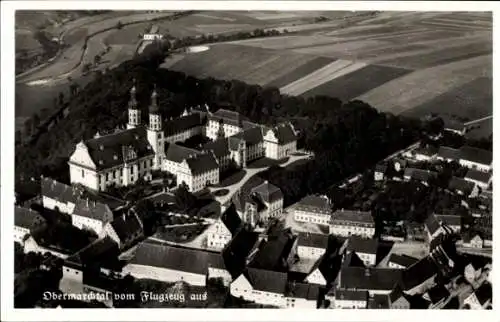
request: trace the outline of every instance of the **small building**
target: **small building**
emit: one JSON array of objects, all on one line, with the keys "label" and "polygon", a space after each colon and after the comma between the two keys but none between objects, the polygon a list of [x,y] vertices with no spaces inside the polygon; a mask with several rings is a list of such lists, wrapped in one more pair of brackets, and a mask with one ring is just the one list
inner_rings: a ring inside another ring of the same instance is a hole
[{"label": "small building", "polygon": [[465,123],[454,120],[449,120],[449,119],[444,121],[444,131],[447,132],[462,136],[464,136],[466,132],[466,128]]},{"label": "small building", "polygon": [[429,302],[429,309],[441,309],[450,295],[450,292],[442,285],[436,285],[423,294],[423,299],[424,299]]},{"label": "small building", "polygon": [[20,243],[21,245],[25,243],[24,242],[25,237],[37,230],[43,229],[46,221],[41,215],[32,209],[15,206],[14,217],[14,241]]},{"label": "small building", "polygon": [[126,249],[133,245],[137,242],[144,238],[144,233],[143,224],[141,220],[133,208],[127,211],[123,211],[121,215],[117,216],[109,223],[105,224],[105,234],[115,241],[121,249]]},{"label": "small building", "polygon": [[76,203],[83,194],[83,190],[77,188],[73,186],[67,185],[50,178],[42,177],[41,180],[41,186],[42,202],[44,207],[53,210],[68,214],[72,214],[75,208]]},{"label": "small building", "polygon": [[492,303],[492,287],[490,283],[484,282],[477,290],[467,297],[464,301],[464,305],[468,305],[472,309],[476,310],[485,309]]},{"label": "small building", "polygon": [[438,221],[441,225],[444,225],[449,228],[454,232],[456,233],[460,233],[462,225],[462,218],[460,215],[450,214],[435,214],[435,216]]},{"label": "small building", "polygon": [[297,236],[293,235],[290,230],[286,230],[274,235],[270,235],[265,239],[261,243],[258,251],[248,266],[249,267],[267,270],[286,272],[292,264],[298,260],[297,251],[297,243],[298,239]]},{"label": "small building", "polygon": [[482,190],[487,190],[490,185],[491,185],[492,181],[492,176],[493,176],[492,172],[484,172],[477,170],[473,169],[469,169],[466,174],[464,178],[466,181],[471,183],[478,187]]},{"label": "small building", "polygon": [[414,180],[419,182],[425,185],[428,185],[430,180],[437,177],[437,173],[433,171],[414,168],[406,168],[404,172],[404,180],[407,181]]},{"label": "small building", "polygon": [[401,269],[405,269],[416,263],[419,259],[405,255],[391,254],[389,259],[388,262],[388,267],[390,268]]},{"label": "small building", "polygon": [[294,210],[294,217],[295,221],[300,222],[305,222],[325,225],[329,224],[332,212],[331,207],[331,203],[327,196],[323,196],[315,195],[311,195],[305,197],[296,204]]},{"label": "small building", "polygon": [[337,289],[352,290],[364,290],[368,291],[370,295],[375,294],[388,294],[393,291],[394,286],[402,277],[402,270],[397,269],[379,268],[368,268],[347,266],[342,268],[337,279]]},{"label": "small building", "polygon": [[363,261],[364,265],[368,267],[376,265],[376,259],[378,247],[378,241],[375,239],[371,239],[363,238],[354,235],[349,237],[348,242],[347,249],[347,253],[354,252],[358,255],[359,258]]},{"label": "small building", "polygon": [[296,282],[292,282],[287,285],[285,292],[286,308],[294,309],[318,309],[319,285],[304,283]]},{"label": "small building", "polygon": [[234,203],[231,203],[230,205],[216,222],[208,228],[207,235],[207,246],[211,249],[218,250],[222,250],[231,240],[243,223],[241,219],[237,213]]},{"label": "small building", "polygon": [[472,231],[467,231],[462,234],[462,239],[461,244],[463,247],[479,249],[483,248],[485,246],[483,238],[482,238],[480,233]]},{"label": "small building", "polygon": [[448,188],[449,190],[454,192],[460,195],[473,198],[477,196],[479,192],[478,189],[477,185],[467,180],[460,178],[456,177],[452,177],[449,183]]},{"label": "small building", "polygon": [[442,234],[446,234],[447,232],[443,227],[437,218],[435,214],[431,214],[426,220],[424,224],[426,233],[427,233],[427,239],[429,242],[436,238],[437,237]]},{"label": "small building", "polygon": [[369,296],[368,291],[364,290],[345,290],[339,289],[335,291],[334,309],[366,309],[368,301]]},{"label": "small building", "polygon": [[321,258],[319,259],[311,269],[309,274],[305,277],[305,282],[318,285],[325,286],[331,282],[335,280],[339,272],[340,267],[339,263],[341,260],[342,256],[338,256],[337,254],[326,254]]},{"label": "small building", "polygon": [[355,235],[367,238],[372,238],[375,234],[375,224],[372,216],[370,212],[357,211],[345,210],[337,210],[333,215],[331,220],[330,227],[330,233],[334,235],[345,236]]},{"label": "small building", "polygon": [[470,262],[465,266],[464,271],[464,276],[467,281],[471,284],[474,284],[480,277],[489,267],[487,266],[491,265],[491,261],[487,260],[485,257],[479,256],[474,256]]},{"label": "small building", "polygon": [[264,218],[267,222],[270,218],[274,218],[282,214],[283,209],[283,205],[284,197],[282,191],[276,186],[270,183],[266,180],[260,185],[252,189],[251,190],[251,194],[255,195],[261,200],[265,207],[267,213],[260,215]]},{"label": "small building", "polygon": [[71,215],[73,227],[74,226],[80,229],[92,231],[102,238],[105,234],[105,228],[106,224],[112,221],[114,217],[113,212],[107,204],[96,201],[89,198],[83,199],[79,198],[77,201],[73,212]]},{"label": "small building", "polygon": [[259,233],[243,228],[238,231],[222,251],[222,254],[226,268],[231,275],[233,279],[242,274],[249,262],[251,262],[258,251],[262,238]]},{"label": "small building", "polygon": [[297,253],[299,258],[314,259],[316,260],[322,257],[325,253],[328,246],[329,237],[328,235],[311,233],[304,233],[302,232],[298,234]]},{"label": "small building", "polygon": [[428,146],[424,147],[420,147],[410,152],[408,153],[410,153],[409,157],[412,157],[414,160],[419,161],[431,161],[435,159],[437,155],[438,151],[438,149],[433,146]]},{"label": "small building", "polygon": [[265,156],[272,159],[282,159],[289,156],[297,151],[297,134],[291,123],[287,121],[287,123],[280,124],[272,128],[267,131],[264,137],[265,152]]},{"label": "small building", "polygon": [[378,164],[375,166],[374,173],[374,180],[376,181],[380,181],[384,180],[386,172],[387,172],[387,165],[385,164]]},{"label": "small building", "polygon": [[404,293],[408,295],[422,294],[433,286],[434,286],[436,277],[438,272],[438,268],[434,262],[430,257],[425,257],[406,269],[402,271],[401,287]]}]

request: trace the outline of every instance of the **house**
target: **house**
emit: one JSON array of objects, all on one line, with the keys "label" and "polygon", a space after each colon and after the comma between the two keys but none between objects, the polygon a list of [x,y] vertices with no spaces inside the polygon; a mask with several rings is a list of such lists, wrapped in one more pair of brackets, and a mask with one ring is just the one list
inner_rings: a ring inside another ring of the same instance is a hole
[{"label": "house", "polygon": [[284,197],[282,191],[277,187],[266,180],[260,185],[251,189],[251,195],[258,197],[265,207],[265,213],[260,214],[260,218],[262,218],[266,223],[270,218],[274,218],[282,214],[283,208],[283,203]]},{"label": "house", "polygon": [[448,132],[462,136],[464,136],[466,132],[466,128],[465,123],[454,120],[447,119],[449,120],[445,120],[444,125],[444,132]]},{"label": "house", "polygon": [[226,137],[227,138],[240,132],[244,130],[255,126],[256,124],[252,123],[248,118],[235,111],[230,110],[225,108],[220,108],[213,113],[209,112],[207,116],[208,121],[206,125],[206,136],[214,141],[222,137]]},{"label": "house", "polygon": [[264,305],[270,305],[283,308],[287,306],[287,298],[285,297],[285,293],[287,286],[287,273],[263,269],[249,267],[230,284],[230,294],[234,297]]},{"label": "house", "polygon": [[301,258],[313,259],[317,260],[325,254],[328,244],[329,239],[328,235],[311,233],[304,233],[302,232],[298,234],[297,255]]},{"label": "house", "polygon": [[259,249],[255,256],[248,266],[251,267],[261,269],[286,272],[291,265],[297,260],[297,236],[294,235],[289,231],[283,231],[276,235],[269,235],[266,240],[262,241],[259,247]]},{"label": "house", "polygon": [[463,146],[459,149],[441,146],[439,150],[437,158],[448,162],[454,161],[459,163],[461,166],[480,171],[485,172],[490,172],[492,169],[492,155],[491,151],[481,149],[468,146]]},{"label": "house", "polygon": [[374,180],[376,181],[380,181],[384,180],[386,172],[387,172],[387,165],[385,164],[378,164],[375,166],[374,175]]},{"label": "house", "polygon": [[436,277],[438,272],[438,268],[434,262],[430,257],[424,257],[417,262],[406,269],[402,271],[401,282],[401,286],[404,293],[408,295],[422,294],[433,286],[434,286]]},{"label": "house", "polygon": [[67,185],[59,182],[53,179],[45,177],[41,177],[41,187],[42,203],[44,207],[53,210],[68,214],[72,214],[74,210],[76,204],[79,199],[83,194],[83,190],[77,188],[73,186]]},{"label": "house", "polygon": [[282,159],[291,155],[297,151],[297,134],[293,126],[290,122],[286,122],[278,125],[268,130],[264,136],[265,152],[266,157],[272,159]]},{"label": "house", "polygon": [[480,249],[484,247],[484,241],[480,233],[473,231],[467,231],[462,234],[462,239],[461,244],[463,247]]},{"label": "house", "polygon": [[289,282],[285,291],[286,308],[307,309],[314,309],[318,308],[319,285],[305,283],[295,282]]},{"label": "house", "polygon": [[460,158],[460,150],[458,149],[453,148],[444,146],[440,146],[438,152],[436,159],[443,161],[450,162],[455,161],[453,162],[458,162]]},{"label": "house", "polygon": [[450,295],[450,292],[442,285],[436,285],[423,294],[423,298],[427,301],[429,302],[429,309],[441,309]]},{"label": "house", "polygon": [[[184,158],[182,160],[177,166],[177,171],[173,174],[177,177],[177,186],[184,184],[186,185],[189,191],[194,192],[200,191],[209,185],[214,185],[219,183],[219,165],[214,155],[210,152],[202,152],[204,153],[191,154]],[[174,162],[170,158],[172,154],[167,153],[166,160]]]},{"label": "house", "polygon": [[215,250],[222,250],[231,240],[243,223],[236,210],[234,203],[231,203],[218,220],[208,228],[207,235],[208,235],[207,244],[208,247]]},{"label": "house", "polygon": [[238,231],[222,251],[222,254],[226,268],[231,275],[233,279],[239,276],[245,269],[247,265],[251,262],[258,251],[261,241],[263,240],[259,233],[243,228]]},{"label": "house", "polygon": [[105,235],[105,228],[106,224],[112,221],[114,216],[112,211],[107,204],[96,201],[89,198],[83,199],[79,198],[77,201],[71,217],[73,226],[82,229],[92,231],[101,237]]},{"label": "house", "polygon": [[438,149],[433,146],[428,145],[424,147],[420,147],[410,152],[407,153],[409,153],[408,157],[413,157],[414,160],[419,161],[430,161],[434,160],[437,155],[438,151]]},{"label": "house", "polygon": [[450,180],[448,187],[449,190],[455,192],[460,195],[473,198],[477,196],[479,192],[478,189],[477,185],[467,180],[460,178],[456,177],[452,177]]},{"label": "house", "polygon": [[26,236],[37,230],[42,229],[46,223],[45,219],[35,211],[31,209],[15,206],[14,217],[14,241],[23,244]]},{"label": "house", "polygon": [[403,170],[407,167],[408,163],[408,162],[405,158],[399,157],[398,157],[393,160],[394,168],[397,172],[399,172]]},{"label": "house", "polygon": [[331,205],[330,200],[325,196],[315,195],[311,195],[305,197],[296,204],[294,208],[294,217],[295,221],[300,222],[306,222],[320,224],[324,225],[328,225],[330,221],[332,211],[331,210]]},{"label": "house", "polygon": [[482,189],[483,190],[487,190],[490,185],[491,185],[492,181],[492,172],[485,172],[473,169],[469,169],[466,174],[464,178],[467,181]]},{"label": "house", "polygon": [[348,253],[355,252],[364,263],[367,267],[376,265],[376,258],[378,247],[378,241],[375,239],[368,239],[353,235],[349,237],[348,241],[347,250]]},{"label": "house", "polygon": [[330,223],[330,233],[334,235],[345,236],[355,235],[367,238],[373,238],[375,231],[375,225],[374,221],[370,212],[357,211],[345,210],[337,210],[332,216]]},{"label": "house", "polygon": [[391,309],[410,309],[410,303],[403,292],[401,285],[397,284],[388,296],[389,300],[389,305]]},{"label": "house", "polygon": [[126,249],[133,245],[144,237],[143,224],[134,209],[129,209],[131,210],[121,212],[123,213],[116,217],[110,222],[105,225],[105,234],[115,241],[121,249]]},{"label": "house", "polygon": [[353,267],[347,266],[349,267],[343,267],[340,272],[337,279],[337,289],[350,290],[364,290],[368,291],[370,295],[375,294],[389,294],[393,289],[396,284],[402,277],[402,271],[398,269],[378,268],[373,268]]},{"label": "house", "polygon": [[442,226],[443,225],[444,225],[449,228],[454,232],[456,233],[460,233],[462,224],[462,218],[460,215],[450,214],[434,214],[436,218]]},{"label": "house", "polygon": [[340,270],[340,265],[342,262],[342,256],[334,253],[327,253],[320,258],[311,269],[309,273],[304,280],[308,283],[313,284],[325,286],[336,279]]},{"label": "house", "polygon": [[464,277],[470,284],[474,284],[480,277],[483,273],[489,269],[491,265],[491,261],[486,259],[486,257],[476,256],[471,258],[469,263],[465,266],[464,271]]},{"label": "house", "polygon": [[470,309],[484,309],[489,306],[492,302],[492,285],[485,281],[482,285],[464,300],[464,305],[468,305]]},{"label": "house", "polygon": [[401,269],[405,269],[409,267],[418,261],[418,259],[406,255],[402,255],[394,254],[395,253],[391,254],[389,259],[388,262],[388,267],[390,268]]},{"label": "house", "polygon": [[429,215],[424,224],[426,233],[427,233],[427,241],[431,241],[437,237],[442,234],[446,234],[448,232],[443,227],[437,218],[435,214],[430,214],[432,215]]},{"label": "house", "polygon": [[366,309],[369,296],[368,291],[364,290],[345,290],[339,289],[335,291],[334,309]]},{"label": "house", "polygon": [[177,247],[148,239],[139,245],[132,260],[122,269],[124,274],[128,273],[137,278],[146,278],[166,282],[174,282],[183,281],[189,284],[197,286],[206,286],[206,279],[215,278],[222,278],[227,285],[231,280],[231,276],[225,266],[221,253],[202,250]]},{"label": "house", "polygon": [[428,185],[430,180],[437,177],[437,173],[433,171],[414,168],[406,168],[404,172],[404,177],[405,181],[415,180],[425,185]]}]

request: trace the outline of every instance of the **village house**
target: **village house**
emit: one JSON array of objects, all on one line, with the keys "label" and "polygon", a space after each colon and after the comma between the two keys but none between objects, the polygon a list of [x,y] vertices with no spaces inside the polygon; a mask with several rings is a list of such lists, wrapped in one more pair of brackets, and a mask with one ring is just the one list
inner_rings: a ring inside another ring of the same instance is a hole
[{"label": "village house", "polygon": [[261,242],[259,249],[255,256],[248,266],[254,268],[277,271],[287,272],[289,268],[294,262],[298,261],[297,250],[297,244],[298,238],[289,229],[281,232],[276,235],[270,235]]},{"label": "village house", "polygon": [[484,241],[479,232],[475,232],[475,231],[470,230],[461,234],[462,240],[456,243],[464,247],[470,248],[474,248],[479,249],[484,247],[485,246]]},{"label": "village house", "polygon": [[335,290],[334,309],[363,309],[367,308],[367,304],[369,296],[368,291],[364,290],[346,290],[339,289]]},{"label": "village house", "polygon": [[355,235],[367,238],[372,238],[375,234],[375,224],[372,216],[370,212],[357,211],[347,210],[338,210],[332,215],[330,223],[330,234],[342,236],[346,237],[351,235]]},{"label": "village house", "polygon": [[122,269],[124,274],[130,273],[134,278],[146,278],[170,283],[173,282],[183,281],[189,284],[197,286],[205,286],[207,279],[214,278],[222,278],[226,285],[231,281],[231,276],[226,269],[221,253],[202,250],[185,248],[173,246],[148,239],[139,245],[132,260]]},{"label": "village house", "polygon": [[277,187],[266,180],[260,185],[256,187],[251,190],[251,195],[257,196],[261,201],[265,207],[265,212],[258,215],[265,222],[272,218],[279,216],[283,210],[283,203],[284,197],[282,191]]},{"label": "village house", "polygon": [[410,151],[403,155],[416,161],[430,161],[434,160],[437,155],[438,151],[438,149],[430,145],[425,147],[420,147],[412,151]]},{"label": "village house", "polygon": [[133,208],[126,211],[122,211],[121,215],[116,216],[113,220],[105,225],[105,234],[116,242],[120,249],[126,249],[133,245],[144,237],[143,223]]},{"label": "village house", "polygon": [[423,294],[422,298],[429,302],[429,309],[441,309],[450,295],[450,292],[442,285],[436,285]]},{"label": "village house", "polygon": [[265,154],[268,158],[277,160],[282,159],[291,155],[297,151],[297,134],[293,126],[290,122],[286,122],[278,125],[268,130],[265,135],[264,138],[266,152]]},{"label": "village house", "polygon": [[296,204],[293,209],[294,213],[294,217],[295,221],[300,222],[305,222],[325,225],[329,224],[332,212],[331,207],[331,203],[327,196],[314,195],[310,195],[305,197]]},{"label": "village house", "polygon": [[246,268],[248,264],[252,261],[259,250],[259,247],[264,240],[263,237],[260,233],[248,230],[249,229],[241,228],[234,236],[222,251],[222,255],[225,263],[226,268],[231,275],[233,280],[241,274]]},{"label": "village house", "polygon": [[287,300],[284,294],[287,286],[287,273],[249,267],[230,284],[230,292],[232,296],[248,301],[264,305],[269,305],[283,308],[287,306]]},{"label": "village house", "polygon": [[44,228],[46,221],[41,215],[32,209],[15,206],[14,215],[14,241],[20,243],[22,246],[24,243],[24,239],[32,233],[36,231]]},{"label": "village house", "polygon": [[450,180],[448,187],[449,190],[455,192],[460,195],[467,197],[473,198],[477,196],[479,192],[478,190],[478,186],[468,180],[456,177],[452,177]]},{"label": "village house", "polygon": [[474,256],[470,261],[464,268],[464,277],[470,284],[474,284],[481,276],[485,271],[491,270],[491,261],[484,257],[478,256]]},{"label": "village house", "polygon": [[102,238],[106,234],[105,229],[106,224],[112,221],[114,216],[112,211],[108,205],[88,198],[86,199],[78,199],[71,217],[73,226],[74,226],[80,229],[92,231]]},{"label": "village house", "polygon": [[388,261],[388,267],[390,268],[401,269],[405,269],[416,263],[418,259],[405,255],[400,255],[392,253]]},{"label": "village house", "polygon": [[376,258],[378,247],[378,240],[374,239],[363,238],[358,236],[353,235],[348,238],[347,253],[355,252],[358,257],[363,261],[364,265],[368,267],[371,266],[375,266],[376,262]]},{"label": "village house", "polygon": [[464,300],[464,306],[468,305],[470,309],[479,310],[484,309],[490,305],[492,301],[492,287],[490,283],[486,282],[483,284]]},{"label": "village house", "polygon": [[243,222],[237,213],[234,203],[231,204],[224,212],[218,220],[208,228],[207,235],[207,246],[211,249],[218,250],[222,250],[230,242],[233,237],[241,227]]},{"label": "village house", "polygon": [[466,132],[466,128],[465,123],[454,120],[447,119],[444,123],[444,132],[448,132],[462,136],[464,136]]},{"label": "village house", "polygon": [[446,227],[451,229],[453,233],[460,233],[462,225],[462,218],[460,215],[452,214],[454,213],[449,211],[445,211],[446,214],[433,214],[441,225],[445,225]]},{"label": "village house", "polygon": [[[307,275],[304,281],[311,284],[315,284],[325,286],[336,279],[339,272],[339,267],[338,263],[342,261],[342,256],[337,253],[332,253],[328,252],[319,259],[317,260],[315,264]],[[333,296],[334,299],[334,293]]]},{"label": "village house", "polygon": [[305,283],[295,282],[289,282],[285,291],[286,308],[293,309],[314,309],[318,308],[319,285]]},{"label": "village house", "polygon": [[406,269],[402,271],[401,286],[404,293],[408,295],[422,294],[433,286],[434,286],[436,277],[438,272],[438,268],[434,262],[430,257],[425,257],[420,260]]},{"label": "village house", "polygon": [[384,180],[386,172],[387,172],[387,165],[385,164],[378,164],[375,166],[374,173],[374,180],[376,181],[380,181]]},{"label": "village house", "polygon": [[427,233],[427,240],[430,242],[434,239],[440,235],[445,234],[446,234],[450,231],[444,228],[437,218],[435,214],[430,214],[432,215],[429,215],[424,224],[426,233]]},{"label": "village house", "polygon": [[297,253],[300,259],[313,259],[317,260],[325,254],[328,244],[329,239],[328,235],[311,233],[306,233],[302,232],[298,234],[298,242]]},{"label": "village house", "polygon": [[53,179],[45,177],[41,177],[41,187],[42,203],[45,208],[61,212],[61,213],[72,214],[75,208],[75,205],[82,195],[83,191],[73,186],[67,185],[59,182]]},{"label": "village house", "polygon": [[478,187],[482,190],[487,190],[490,186],[492,182],[492,176],[493,176],[492,172],[484,172],[473,169],[469,169],[466,174],[464,178],[467,181],[473,184]]},{"label": "village house", "polygon": [[433,171],[414,168],[406,168],[404,172],[404,180],[407,181],[414,180],[428,186],[430,180],[437,177],[437,173]]},{"label": "village house", "polygon": [[449,162],[453,161],[457,162],[462,166],[472,169],[484,172],[490,172],[492,169],[492,153],[489,151],[481,149],[468,146],[463,146],[459,149],[456,149],[443,146],[439,148],[437,159],[442,160]]},{"label": "village house", "polygon": [[402,270],[385,268],[374,268],[354,267],[348,266],[342,268],[337,278],[337,290],[364,290],[368,291],[370,295],[375,294],[388,294],[393,290],[394,286],[402,277]]}]

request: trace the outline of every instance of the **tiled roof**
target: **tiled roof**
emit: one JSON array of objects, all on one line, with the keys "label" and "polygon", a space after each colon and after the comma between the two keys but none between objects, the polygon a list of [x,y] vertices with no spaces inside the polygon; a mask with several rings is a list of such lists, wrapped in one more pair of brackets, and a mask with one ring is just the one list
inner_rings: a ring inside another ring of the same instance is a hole
[{"label": "tiled roof", "polygon": [[466,181],[468,179],[485,183],[487,183],[491,180],[492,174],[493,173],[487,173],[472,169],[469,169],[466,174],[465,177]]},{"label": "tiled roof", "polygon": [[229,155],[230,153],[229,151],[228,138],[221,138],[207,143],[203,146],[203,150],[212,151],[218,159]]},{"label": "tiled roof", "polygon": [[395,286],[389,295],[389,300],[391,304],[395,302],[401,298],[402,297],[404,297],[404,295],[403,291],[401,287],[398,282]]},{"label": "tiled roof", "polygon": [[246,203],[249,203],[255,206],[257,212],[261,212],[268,208],[266,206],[264,203],[260,197],[261,196],[255,195],[257,194],[252,194],[246,198]]},{"label": "tiled roof", "polygon": [[228,244],[224,249],[222,253],[224,259],[225,265],[227,269],[233,278],[235,278],[241,274],[245,268],[247,258],[256,247],[259,239],[259,233],[250,231],[246,229],[241,229],[236,233]]},{"label": "tiled roof", "polygon": [[475,294],[480,304],[482,305],[492,298],[492,287],[490,283],[486,282],[484,282],[475,292]]},{"label": "tiled roof", "polygon": [[283,232],[278,235],[268,237],[268,241],[263,243],[255,257],[252,261],[249,266],[256,268],[280,271],[283,271],[287,269],[286,264],[286,260],[290,252],[296,237],[287,233]]},{"label": "tiled roof", "polygon": [[83,191],[76,188],[72,186],[61,183],[55,180],[50,178],[42,177],[41,182],[41,192],[43,196],[56,200],[63,203],[76,203],[79,197],[82,195]]},{"label": "tiled roof", "polygon": [[232,136],[228,138],[228,147],[230,151],[238,151],[240,148],[240,144],[244,144],[245,143],[243,139],[239,137],[235,136]]},{"label": "tiled roof", "polygon": [[342,300],[351,301],[368,301],[368,291],[364,290],[346,290],[339,289],[335,290],[335,297],[336,301]]},{"label": "tiled roof", "polygon": [[50,227],[32,232],[32,237],[37,243],[39,245],[68,255],[73,254],[87,246],[93,242],[95,238],[89,236],[89,233],[81,230],[71,225],[51,225]]},{"label": "tiled roof", "polygon": [[73,214],[80,216],[102,221],[104,221],[105,217],[111,215],[110,218],[114,218],[112,212],[108,205],[103,203],[88,199],[79,199],[76,203],[75,208]]},{"label": "tiled roof", "polygon": [[221,219],[224,224],[228,229],[233,236],[241,226],[242,225],[242,221],[237,212],[234,203],[231,203],[231,204],[224,212],[221,216]]},{"label": "tiled roof", "polygon": [[441,146],[438,151],[438,156],[441,157],[445,159],[449,159],[458,160],[460,156],[460,150],[458,149],[453,149],[455,148]]},{"label": "tiled roof", "polygon": [[294,208],[298,210],[320,214],[331,215],[331,206],[329,201],[327,197],[323,196],[315,195],[310,195],[305,197],[298,202]]},{"label": "tiled roof", "polygon": [[437,176],[437,173],[433,171],[413,168],[406,168],[404,172],[404,177],[409,177],[414,180],[420,180],[418,181],[428,182],[429,179]]},{"label": "tiled roof", "polygon": [[373,218],[370,212],[359,211],[345,210],[336,210],[332,217],[332,223],[337,224],[349,223],[370,224],[374,224]]},{"label": "tiled roof", "polygon": [[461,222],[462,222],[461,216],[457,215],[444,215],[436,214],[436,219],[443,224],[450,226],[461,226]]},{"label": "tiled roof", "polygon": [[201,174],[218,168],[219,166],[213,154],[208,152],[209,153],[205,153],[199,154],[191,158],[185,159],[193,175]]},{"label": "tiled roof", "polygon": [[461,178],[456,177],[452,177],[447,188],[453,191],[460,191],[467,195],[470,195],[474,188],[474,183],[467,181]]},{"label": "tiled roof", "polygon": [[438,271],[438,267],[436,265],[429,257],[425,257],[403,271],[402,276],[402,288],[406,291],[410,290],[417,286],[421,284],[430,278],[436,275]]},{"label": "tiled roof", "polygon": [[358,236],[350,236],[348,241],[348,245],[347,247],[348,251],[353,251],[357,253],[372,254],[376,255],[378,247],[378,242],[376,239],[372,239],[362,238]]},{"label": "tiled roof", "polygon": [[428,290],[428,292],[429,298],[432,303],[436,303],[449,296],[450,294],[448,290],[442,285],[437,285]]},{"label": "tiled roof", "polygon": [[211,267],[222,269],[226,269],[224,263],[221,253],[201,250],[177,247],[147,240],[138,246],[135,255],[130,263],[140,265],[165,268],[170,269],[197,274],[204,275],[208,273],[208,268]]},{"label": "tiled roof", "polygon": [[234,126],[238,126],[239,127],[243,122],[243,126],[245,127],[245,123],[251,123],[249,119],[246,117],[237,112],[222,108],[220,108],[215,112],[211,114],[208,115],[208,119],[211,120],[217,121],[217,122],[222,119],[225,124],[229,124]]},{"label": "tiled roof", "polygon": [[306,299],[306,300],[315,301],[318,299],[319,289],[319,285],[315,284],[312,284],[296,282],[294,283],[288,283],[287,288],[285,295],[286,297]]},{"label": "tiled roof", "polygon": [[263,136],[262,129],[260,126],[256,126],[238,133],[232,136],[231,137],[231,138],[235,138],[242,139],[246,142],[247,147],[253,145],[263,142]]},{"label": "tiled roof", "polygon": [[79,251],[66,259],[65,265],[71,266],[72,264],[83,265],[97,265],[100,267],[104,267],[108,268],[110,262],[119,257],[120,251],[118,246],[115,241],[110,238],[106,236],[105,238],[95,240],[94,242]]},{"label": "tiled roof", "polygon": [[199,151],[171,143],[166,143],[165,146],[166,159],[177,163],[182,163],[183,160],[187,159],[191,156],[192,156],[196,155],[200,153]]},{"label": "tiled roof", "polygon": [[492,152],[486,150],[468,146],[464,146],[460,148],[460,159],[465,160],[477,163],[482,164],[490,165],[492,162]]},{"label": "tiled roof", "polygon": [[430,234],[434,234],[437,230],[441,228],[441,226],[439,222],[434,214],[430,214],[432,215],[429,215],[425,222],[425,225],[430,233]]},{"label": "tiled roof", "polygon": [[417,148],[414,152],[417,154],[428,156],[433,156],[437,154],[438,153],[438,149],[435,147],[429,145],[429,146]]},{"label": "tiled roof", "polygon": [[402,270],[397,269],[379,268],[343,267],[341,272],[339,288],[344,289],[371,290],[384,290],[388,291],[393,289],[396,284],[401,278]]},{"label": "tiled roof", "polygon": [[405,255],[391,254],[390,258],[389,259],[389,263],[393,263],[406,267],[406,268],[412,265],[418,261],[418,259]]},{"label": "tiled roof", "polygon": [[255,268],[248,268],[245,274],[249,281],[255,290],[263,291],[281,294],[285,293],[287,282],[287,273]]},{"label": "tiled roof", "polygon": [[251,190],[252,193],[257,193],[261,199],[268,203],[274,202],[280,199],[283,199],[283,194],[279,188],[272,184],[267,181],[263,181],[265,182]]},{"label": "tiled roof", "polygon": [[84,143],[87,147],[91,158],[95,164],[98,170],[106,169],[124,164],[127,159],[134,160],[136,159],[154,155],[154,151],[149,143],[147,139],[146,129],[143,127],[137,127],[137,128],[125,130],[102,136],[85,141]]},{"label": "tiled roof", "polygon": [[312,233],[300,232],[298,235],[298,246],[312,247],[326,249],[328,245],[329,237],[328,235]]},{"label": "tiled roof", "polygon": [[24,208],[16,206],[15,208],[14,221],[14,226],[25,228],[30,230],[38,227],[45,222],[45,219],[35,211],[28,208]]},{"label": "tiled roof", "polygon": [[283,123],[276,126],[271,129],[278,140],[279,145],[280,144],[286,144],[297,140],[297,137],[291,124],[289,123]]},{"label": "tiled roof", "polygon": [[163,127],[166,138],[167,137],[184,132],[190,129],[204,125],[206,120],[200,113],[195,112],[191,114],[170,120],[166,120]]},{"label": "tiled roof", "polygon": [[126,243],[130,240],[135,240],[143,234],[143,230],[141,221],[135,212],[131,213],[128,213],[121,216],[117,216],[111,223],[111,225],[122,243]]}]

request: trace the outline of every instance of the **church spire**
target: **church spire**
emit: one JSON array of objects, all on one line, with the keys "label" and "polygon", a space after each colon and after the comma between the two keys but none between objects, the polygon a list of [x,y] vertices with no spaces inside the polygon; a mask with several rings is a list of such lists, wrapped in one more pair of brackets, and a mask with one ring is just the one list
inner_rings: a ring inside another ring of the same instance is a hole
[{"label": "church spire", "polygon": [[130,91],[130,95],[129,108],[136,109],[138,104],[137,105],[136,94],[136,81],[134,77],[133,82],[133,86]]},{"label": "church spire", "polygon": [[159,109],[158,108],[157,97],[158,95],[156,89],[156,83],[154,86],[154,89],[151,96],[151,104],[149,108],[149,112],[152,113],[158,113]]},{"label": "church spire", "polygon": [[141,120],[141,112],[139,108],[138,109],[138,104],[136,98],[136,82],[134,78],[133,83],[133,85],[130,91],[130,98],[128,106],[128,121],[127,128],[134,128],[138,126],[140,124]]}]

